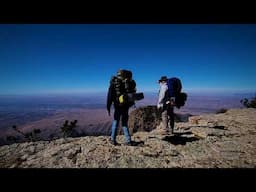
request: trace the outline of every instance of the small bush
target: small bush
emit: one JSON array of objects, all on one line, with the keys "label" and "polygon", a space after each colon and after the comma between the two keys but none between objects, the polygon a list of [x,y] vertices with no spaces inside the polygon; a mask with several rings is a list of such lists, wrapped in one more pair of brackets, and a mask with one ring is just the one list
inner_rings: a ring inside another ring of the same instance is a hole
[{"label": "small bush", "polygon": [[69,126],[69,122],[70,121],[66,120],[61,128],[62,133],[64,138],[68,137],[75,133],[74,127],[75,129],[77,122],[77,120],[72,121],[74,122],[71,121]]},{"label": "small bush", "polygon": [[245,98],[241,100],[240,99],[240,103],[241,103],[247,108],[256,108],[256,95],[255,97],[250,100],[252,101],[250,101],[246,98]]},{"label": "small bush", "polygon": [[6,140],[12,142],[17,142],[18,138],[14,136],[8,136],[7,135]]},{"label": "small bush", "polygon": [[39,129],[33,129],[32,131],[24,134],[26,139],[29,141],[33,142],[39,139],[37,135],[37,134],[41,133],[41,130]]},{"label": "small bush", "polygon": [[217,109],[216,114],[225,113],[227,112],[227,109],[223,108],[222,108],[218,110]]},{"label": "small bush", "polygon": [[[16,125],[13,125],[12,128],[16,131],[22,135],[23,135],[26,140],[31,142],[32,140],[32,142],[37,140],[39,139],[38,134],[42,133],[41,132],[41,130],[39,129],[33,129],[31,132],[25,133],[19,130]],[[10,137],[9,139],[11,139]]]}]

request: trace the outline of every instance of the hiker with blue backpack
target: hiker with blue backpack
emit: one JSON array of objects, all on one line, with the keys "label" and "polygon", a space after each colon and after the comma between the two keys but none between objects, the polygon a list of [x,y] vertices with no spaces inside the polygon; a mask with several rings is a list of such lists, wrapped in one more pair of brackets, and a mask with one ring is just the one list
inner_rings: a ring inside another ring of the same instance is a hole
[{"label": "hiker with blue backpack", "polygon": [[158,82],[160,86],[159,95],[157,104],[157,108],[161,111],[162,124],[163,126],[164,134],[169,134],[171,129],[171,132],[173,135],[174,131],[174,119],[175,121],[174,107],[180,108],[182,105],[183,107],[187,98],[187,94],[185,93],[181,93],[182,85],[180,79],[174,77],[168,79],[167,76],[162,76],[160,80]]}]

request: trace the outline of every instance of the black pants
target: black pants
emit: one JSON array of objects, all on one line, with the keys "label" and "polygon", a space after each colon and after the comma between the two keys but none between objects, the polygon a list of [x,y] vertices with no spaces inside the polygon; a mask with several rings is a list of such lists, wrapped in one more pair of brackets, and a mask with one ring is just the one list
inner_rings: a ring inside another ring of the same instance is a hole
[{"label": "black pants", "polygon": [[126,126],[127,128],[128,124],[128,120],[129,116],[128,114],[129,108],[128,106],[115,106],[114,116],[114,120],[118,121],[117,122],[117,126],[119,123],[121,118],[122,124],[122,126]]}]

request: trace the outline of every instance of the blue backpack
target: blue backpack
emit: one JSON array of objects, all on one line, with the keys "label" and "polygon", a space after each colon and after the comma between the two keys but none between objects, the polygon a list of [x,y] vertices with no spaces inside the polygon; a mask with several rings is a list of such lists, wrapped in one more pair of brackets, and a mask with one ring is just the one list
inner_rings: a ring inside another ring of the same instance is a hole
[{"label": "blue backpack", "polygon": [[174,78],[170,78],[167,80],[168,92],[168,97],[171,98],[169,97],[174,97],[175,99],[175,105],[178,109],[183,106],[184,106],[187,99],[187,94],[183,92],[181,92],[182,88],[181,80],[179,78],[173,77]]},{"label": "blue backpack", "polygon": [[180,79],[175,77],[171,78],[170,77],[167,81],[168,91],[168,96],[171,97],[176,97],[180,94],[182,89],[182,85]]}]

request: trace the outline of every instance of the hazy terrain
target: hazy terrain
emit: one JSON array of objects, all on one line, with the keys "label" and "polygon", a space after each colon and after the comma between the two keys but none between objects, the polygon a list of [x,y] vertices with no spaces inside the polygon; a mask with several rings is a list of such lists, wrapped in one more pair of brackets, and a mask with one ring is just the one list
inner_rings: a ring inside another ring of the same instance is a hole
[{"label": "hazy terrain", "polygon": [[[109,141],[109,137],[105,136],[90,136],[73,138],[59,139],[48,141],[43,141],[16,143],[9,145],[0,146],[0,168],[255,168],[256,166],[256,124],[254,119],[256,114],[256,109],[250,108],[242,109],[231,109],[224,113],[216,114],[207,114],[190,117],[187,122],[176,122],[173,135],[161,135],[161,125],[155,127],[150,131],[143,130],[141,126],[138,132],[132,133],[133,146],[129,146],[125,145],[125,139],[123,135],[117,136],[118,145],[114,146]],[[130,115],[138,117],[139,110],[135,110],[138,112]],[[145,120],[144,124],[151,120],[144,118],[138,120]],[[146,110],[152,107],[145,107]]]},{"label": "hazy terrain", "polygon": [[[111,117],[107,115],[106,109],[106,94],[100,94],[96,95],[89,94],[85,95],[64,95],[18,96],[0,96],[0,139],[2,140],[8,135],[18,135],[12,128],[13,124],[25,132],[36,128],[41,130],[41,137],[45,138],[49,137],[54,137],[60,135],[60,128],[65,120],[73,121],[74,119],[78,120],[78,124],[77,131],[86,135],[108,135],[110,132],[110,128],[113,115],[113,108],[112,111]],[[186,105],[180,109],[175,109],[175,113],[188,113],[194,115],[198,115],[206,113],[213,113],[222,108],[243,108],[239,100],[249,95],[205,95],[189,94],[188,92],[188,99]],[[155,105],[157,100],[157,93],[145,93],[145,98],[135,104],[137,107],[149,105]],[[131,111],[136,108],[131,108]]]}]

